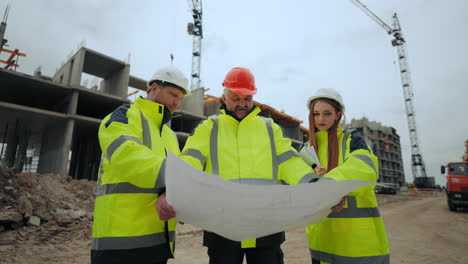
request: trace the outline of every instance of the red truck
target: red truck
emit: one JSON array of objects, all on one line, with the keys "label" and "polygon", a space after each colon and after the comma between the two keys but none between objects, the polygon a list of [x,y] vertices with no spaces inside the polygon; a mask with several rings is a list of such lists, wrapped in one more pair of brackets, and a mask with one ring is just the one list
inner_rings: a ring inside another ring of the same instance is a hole
[{"label": "red truck", "polygon": [[444,174],[447,170],[447,180],[446,189],[448,206],[451,211],[455,211],[457,207],[468,207],[468,161],[464,161],[460,162],[451,162],[446,165],[448,166],[441,166],[441,173]]}]

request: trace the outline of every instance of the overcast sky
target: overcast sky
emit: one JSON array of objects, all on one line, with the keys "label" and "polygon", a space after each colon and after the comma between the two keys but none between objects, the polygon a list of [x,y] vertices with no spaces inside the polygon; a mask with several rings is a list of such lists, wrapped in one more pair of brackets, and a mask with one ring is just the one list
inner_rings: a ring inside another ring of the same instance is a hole
[{"label": "overcast sky", "polygon": [[[258,93],[254,99],[304,121],[303,125],[308,128],[305,101],[316,89],[325,87],[334,88],[342,94],[347,108],[346,120],[364,117],[395,128],[401,137],[406,180],[412,182],[410,145],[396,50],[391,44],[391,37],[381,28],[348,0],[326,0],[256,1],[246,0],[228,1],[204,0],[203,5],[203,29],[204,33],[201,68],[202,83],[212,95],[220,95],[222,91],[221,82],[228,70],[237,66],[250,67],[256,78]],[[58,67],[84,42],[86,47],[124,61],[130,56],[131,74],[147,80],[156,69],[170,63],[170,53],[175,55],[174,64],[189,76],[191,68],[192,37],[186,33],[187,22],[193,22],[187,1],[146,0],[142,1],[106,0],[65,1],[61,0],[0,0],[1,19],[7,4],[11,4],[6,35],[11,49],[18,48],[28,56],[20,59],[19,71],[30,74],[41,64],[43,74],[53,75]],[[438,183],[445,183],[445,178],[440,175],[440,166],[450,161],[459,161],[464,151],[463,141],[468,138],[467,106],[468,90],[468,33],[467,26],[468,2],[464,0],[385,0],[361,0],[387,24],[392,25],[392,14],[397,11],[404,34],[414,90],[416,116],[421,148],[428,175],[436,177]],[[1,60],[7,55],[1,54]]]}]

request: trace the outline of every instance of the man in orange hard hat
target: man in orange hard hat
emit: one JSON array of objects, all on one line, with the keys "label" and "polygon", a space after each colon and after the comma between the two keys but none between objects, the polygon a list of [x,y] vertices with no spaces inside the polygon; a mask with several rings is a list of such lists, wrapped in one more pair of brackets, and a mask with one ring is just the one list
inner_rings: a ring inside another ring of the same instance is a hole
[{"label": "man in orange hard hat", "polygon": [[[317,177],[312,168],[307,165],[291,145],[291,141],[283,136],[281,128],[270,118],[259,116],[260,108],[254,105],[253,96],[257,91],[254,77],[250,70],[242,67],[236,67],[228,72],[222,84],[224,88],[222,99],[223,103],[219,114],[212,116],[197,127],[192,136],[188,138],[181,155],[182,159],[197,168],[206,172],[240,184],[257,185],[267,185],[288,184],[293,185],[315,181]],[[245,255],[249,264],[278,264],[283,263],[283,253],[280,246],[285,239],[284,232],[239,242],[233,241],[212,232],[204,231],[203,245],[208,247],[209,264],[242,264]]]}]

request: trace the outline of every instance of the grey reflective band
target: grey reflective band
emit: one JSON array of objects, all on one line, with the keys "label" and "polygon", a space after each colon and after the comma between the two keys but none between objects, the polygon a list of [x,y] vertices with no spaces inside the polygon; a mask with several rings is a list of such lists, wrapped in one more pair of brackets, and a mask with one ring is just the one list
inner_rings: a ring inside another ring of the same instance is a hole
[{"label": "grey reflective band", "polygon": [[119,137],[112,142],[107,149],[107,158],[109,162],[110,162],[112,155],[118,147],[119,147],[124,143],[127,141],[132,141],[137,143],[138,144],[142,144],[141,140],[139,138],[132,136],[123,135]]},{"label": "grey reflective band", "polygon": [[348,207],[347,208],[343,208],[340,212],[335,213],[335,212],[330,213],[327,218],[363,218],[376,217],[380,217],[380,213],[377,207],[373,207],[359,208],[357,206],[356,197],[354,196],[347,196],[347,203]]},{"label": "grey reflective band", "polygon": [[132,136],[123,135],[114,140],[109,146],[107,150],[107,158],[110,162],[112,155],[117,148],[125,142],[128,141],[133,141],[139,144],[143,144],[146,146],[151,149],[151,137],[148,122],[144,116],[143,117],[143,113],[141,113],[142,126],[143,134],[143,143],[139,138]]},{"label": "grey reflective band", "polygon": [[316,175],[314,172],[313,176],[314,174],[315,176],[314,175],[311,181],[309,181],[309,182],[328,181],[337,181],[331,178],[325,177],[320,177],[316,176]]},{"label": "grey reflective band", "polygon": [[[152,146],[151,137],[149,125],[147,120],[144,116],[142,112],[140,110],[142,126],[143,141],[144,145],[151,149],[152,149]],[[161,126],[163,125],[162,123]]]},{"label": "grey reflective band", "polygon": [[104,160],[104,156],[101,156],[100,166],[99,167],[99,171],[96,184],[97,188],[96,189],[97,193],[99,191],[99,187],[101,182],[102,176],[103,178],[104,171],[103,164]]},{"label": "grey reflective band", "polygon": [[104,164],[104,158],[105,157],[101,156],[100,164],[99,168],[98,179],[99,181],[100,179],[104,173],[103,162]]},{"label": "grey reflective band", "polygon": [[275,144],[274,135],[272,127],[272,122],[270,118],[263,118],[262,116],[262,118],[266,123],[269,136],[271,149],[272,159],[272,166],[273,180],[278,183],[278,162],[276,152],[276,148]]},{"label": "grey reflective band", "polygon": [[184,152],[180,155],[183,155],[190,156],[199,160],[202,166],[203,167],[204,167],[206,162],[206,158],[199,150],[195,149],[186,149],[188,150],[184,150]]},{"label": "grey reflective band", "polygon": [[342,159],[344,163],[346,160],[346,153],[347,147],[346,145],[348,137],[350,136],[353,130],[345,130],[342,142]]},{"label": "grey reflective band", "polygon": [[311,258],[318,260],[328,263],[339,264],[362,264],[366,263],[379,264],[390,264],[390,255],[365,256],[361,257],[350,257],[337,255],[320,251],[312,250],[314,249],[309,249],[311,254]]},{"label": "grey reflective band", "polygon": [[148,247],[159,245],[170,242],[174,242],[175,235],[175,231],[169,231],[169,241],[167,241],[166,236],[166,232],[162,232],[154,234],[140,236],[124,237],[110,237],[96,238],[92,238],[92,250],[122,250],[139,248]]},{"label": "grey reflective band", "polygon": [[321,178],[317,181],[337,181],[333,179],[332,178],[324,177],[319,177]]},{"label": "grey reflective band", "polygon": [[146,188],[139,187],[127,182],[119,182],[121,183],[106,184],[97,186],[97,190],[96,197],[113,194],[147,193],[148,194],[156,194],[162,191],[164,187],[160,187]]},{"label": "grey reflective band", "polygon": [[279,165],[284,162],[295,156],[295,157],[299,157],[299,154],[294,150],[289,150],[279,155],[277,158],[278,165]]},{"label": "grey reflective band", "polygon": [[242,178],[238,179],[228,180],[231,182],[235,182],[240,184],[253,185],[275,185],[277,184],[276,180],[270,179],[252,178]]},{"label": "grey reflective band", "polygon": [[212,167],[212,174],[220,175],[219,174],[219,170],[218,151],[218,117],[215,115],[210,117],[213,122],[213,127],[210,136],[210,155]]},{"label": "grey reflective band", "polygon": [[156,181],[155,185],[155,189],[161,188],[165,187],[165,171],[166,163],[167,159],[164,159],[161,166],[160,167],[158,175]]},{"label": "grey reflective band", "polygon": [[375,171],[376,174],[377,172],[377,171],[374,165],[374,164],[369,156],[360,154],[355,155],[353,156],[355,157],[366,163],[368,165]]},{"label": "grey reflective band", "polygon": [[156,179],[155,186],[152,188],[145,188],[139,187],[128,182],[113,183],[101,185],[100,177],[97,184],[97,190],[96,197],[113,194],[123,194],[138,193],[155,194],[159,194],[164,189],[165,185],[165,172],[166,158],[162,164],[160,168],[159,173]]},{"label": "grey reflective band", "polygon": [[299,184],[307,183],[312,182],[313,182],[319,179],[319,177],[314,173],[309,173],[305,175],[304,175],[298,183]]}]

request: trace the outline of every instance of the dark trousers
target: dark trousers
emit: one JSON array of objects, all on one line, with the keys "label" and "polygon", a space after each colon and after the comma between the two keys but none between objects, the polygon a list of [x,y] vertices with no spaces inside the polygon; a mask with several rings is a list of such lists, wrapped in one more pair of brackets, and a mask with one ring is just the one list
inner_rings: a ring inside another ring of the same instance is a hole
[{"label": "dark trousers", "polygon": [[244,249],[240,247],[236,248],[208,248],[209,264],[242,264],[245,254],[248,264],[284,264],[283,260],[284,256],[282,251],[279,245],[278,246],[263,248],[248,248]]},{"label": "dark trousers", "polygon": [[162,244],[155,246],[151,247],[141,248],[122,250],[91,250],[91,264],[128,264],[132,263],[145,264],[166,264],[168,260],[173,257],[169,244]]},{"label": "dark trousers", "polygon": [[312,264],[320,264],[320,260],[319,260],[312,258]]}]

